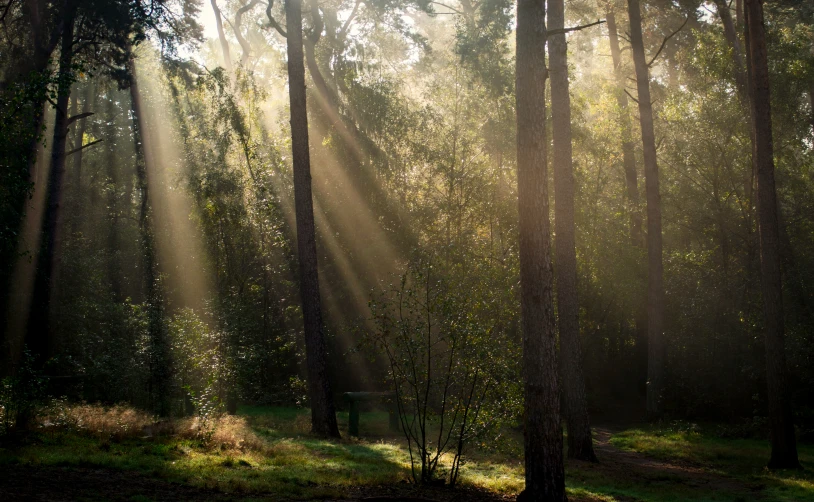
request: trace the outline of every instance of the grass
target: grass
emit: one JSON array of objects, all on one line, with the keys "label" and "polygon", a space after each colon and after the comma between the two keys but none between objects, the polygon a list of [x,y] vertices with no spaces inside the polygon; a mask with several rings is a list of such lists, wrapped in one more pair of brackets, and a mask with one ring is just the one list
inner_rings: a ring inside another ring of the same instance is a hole
[{"label": "grass", "polygon": [[[387,431],[387,413],[363,413],[360,428],[363,437],[329,441],[309,436],[309,411],[293,408],[243,407],[236,417],[225,417],[210,429],[191,419],[164,426],[163,434],[145,438],[152,420],[124,409],[74,408],[53,422],[68,425],[45,427],[28,443],[0,450],[0,465],[92,467],[132,471],[178,483],[230,493],[236,498],[267,496],[302,499],[340,497],[357,488],[400,485],[410,479],[409,456],[402,438]],[[788,502],[814,501],[814,447],[802,444],[799,451],[804,471],[769,471],[763,468],[768,457],[768,445],[758,440],[724,440],[694,429],[646,427],[616,432],[600,453],[601,464],[567,462],[566,477],[570,500],[611,502],[632,501],[664,502],[691,501],[735,502],[753,500]],[[515,496],[523,487],[522,457],[515,437],[503,449],[474,451],[462,467],[461,484],[505,496]],[[347,413],[338,414],[341,429],[347,428]],[[640,458],[650,463],[638,465]]]}]

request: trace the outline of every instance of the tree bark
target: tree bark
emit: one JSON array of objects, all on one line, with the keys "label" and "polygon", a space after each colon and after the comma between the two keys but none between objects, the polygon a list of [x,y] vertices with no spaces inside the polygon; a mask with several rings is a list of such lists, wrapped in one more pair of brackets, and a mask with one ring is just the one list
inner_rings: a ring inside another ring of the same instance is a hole
[{"label": "tree bark", "polygon": [[517,168],[518,186],[520,277],[521,287],[521,313],[523,332],[523,368],[525,411],[525,489],[519,499],[531,500],[566,501],[562,452],[558,374],[552,292],[553,278],[551,261],[549,207],[547,188],[547,145],[545,125],[545,82],[547,75],[545,64],[546,25],[544,0],[518,0],[517,14],[516,51]]},{"label": "tree bark", "polygon": [[303,313],[308,377],[309,398],[311,406],[312,432],[324,436],[339,437],[334,404],[327,368],[327,359],[321,310],[310,167],[310,160],[303,53],[301,0],[285,0],[286,16],[290,107],[297,235],[301,297]]},{"label": "tree bark", "polygon": [[[589,417],[587,408],[580,342],[579,317],[579,306],[577,290],[577,267],[575,245],[574,187],[571,117],[567,57],[567,44],[565,32],[549,36],[548,43],[550,62],[553,149],[554,189],[555,193],[556,267],[557,295],[562,383],[567,428],[568,456],[579,460],[597,461],[593,448]],[[548,20],[550,30],[564,29],[564,0],[549,0]]]},{"label": "tree bark", "polygon": [[65,169],[65,154],[68,130],[68,107],[70,98],[72,78],[74,16],[75,10],[71,9],[67,14],[61,40],[61,51],[59,61],[59,80],[48,182],[42,226],[42,238],[31,307],[29,315],[26,339],[29,350],[33,353],[38,364],[43,364],[52,354],[52,345],[50,324],[51,304],[54,287],[54,274],[58,255],[56,251],[59,246],[58,223],[63,190]]},{"label": "tree bark", "polygon": [[141,103],[141,97],[132,49],[129,49],[128,70],[131,77],[130,90],[136,158],[136,173],[138,190],[140,194],[139,225],[144,264],[144,283],[147,306],[148,326],[148,337],[150,345],[149,368],[150,379],[149,384],[150,408],[160,416],[168,416],[170,412],[170,389],[172,373],[169,338],[164,320],[164,296],[160,282],[160,276],[156,254],[154,219],[150,202],[148,176],[148,164],[151,159],[145,147],[145,138],[148,130]]},{"label": "tree bark", "polygon": [[651,95],[649,73],[644,50],[640,4],[639,0],[628,0],[630,24],[630,36],[637,82],[638,103],[642,136],[645,173],[647,212],[648,285],[647,315],[648,319],[648,361],[647,412],[649,419],[658,418],[662,412],[662,400],[664,391],[665,357],[664,326],[664,308],[665,296],[663,278],[661,203]]},{"label": "tree bark", "polygon": [[745,0],[745,15],[747,35],[747,48],[750,65],[749,78],[751,102],[753,153],[753,166],[757,180],[757,207],[761,270],[761,281],[765,320],[765,340],[771,445],[770,468],[800,468],[798,457],[791,404],[788,387],[784,340],[784,316],[782,296],[780,241],[774,169],[769,78],[762,0]]},{"label": "tree bark", "polygon": [[231,71],[233,67],[231,59],[230,47],[226,38],[222,20],[221,12],[217,4],[217,0],[210,0],[211,5],[215,16],[216,26],[223,56],[225,68],[229,71]]}]

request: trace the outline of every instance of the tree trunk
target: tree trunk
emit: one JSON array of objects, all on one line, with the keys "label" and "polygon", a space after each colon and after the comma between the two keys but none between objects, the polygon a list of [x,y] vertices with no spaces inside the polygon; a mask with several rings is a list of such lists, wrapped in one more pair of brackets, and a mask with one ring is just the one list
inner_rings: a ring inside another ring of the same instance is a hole
[{"label": "tree trunk", "polygon": [[[557,305],[559,326],[562,385],[567,427],[568,453],[569,458],[592,461],[597,461],[593,448],[591,432],[586,400],[580,343],[579,316],[579,306],[577,290],[577,267],[575,245],[574,186],[570,102],[567,57],[567,45],[565,32],[549,37],[548,42],[550,60],[551,92],[555,205]],[[551,30],[564,29],[564,0],[549,0],[548,22]]]},{"label": "tree trunk", "polygon": [[328,376],[326,346],[324,338],[320,298],[311,180],[303,53],[301,0],[286,0],[288,67],[295,198],[295,208],[301,296],[304,325],[309,393],[312,418],[312,432],[324,436],[339,437],[332,392]]},{"label": "tree trunk", "polygon": [[733,20],[728,3],[724,0],[715,0],[716,7],[724,28],[724,31],[727,42],[730,47],[735,68],[735,77],[739,96],[744,103],[746,100],[746,92],[747,88],[746,77],[746,73],[741,44]]},{"label": "tree trunk", "polygon": [[547,147],[545,123],[545,82],[547,75],[545,64],[546,24],[544,0],[518,0],[516,43],[517,168],[519,221],[519,244],[522,324],[523,328],[523,367],[525,410],[525,490],[518,499],[554,501],[566,501],[565,495],[557,363],[552,291],[553,279],[550,246],[549,206],[547,188]]},{"label": "tree trunk", "polygon": [[[623,162],[625,175],[629,216],[629,234],[632,245],[638,248],[645,246],[642,228],[642,219],[635,152],[635,147],[632,137],[628,98],[625,91],[627,76],[623,70],[617,25],[614,11],[609,9],[606,14],[606,19],[609,36],[609,42],[617,87],[616,92],[617,105],[619,109],[619,123],[623,138],[622,143]],[[647,386],[648,333],[647,322],[647,301],[643,294],[641,300],[634,306],[635,324],[635,345],[634,352],[636,380],[639,392],[644,396]],[[641,277],[637,274],[637,283],[641,279],[643,284],[644,269],[640,269]]]},{"label": "tree trunk", "polygon": [[614,69],[614,74],[617,84],[616,100],[619,111],[619,122],[623,140],[622,147],[624,168],[630,217],[629,230],[631,242],[636,246],[642,246],[642,218],[639,206],[638,176],[636,168],[635,147],[632,139],[627,96],[625,92],[625,84],[626,76],[622,68],[621,54],[615,17],[615,13],[610,10],[606,13],[606,19],[609,36],[609,42]]},{"label": "tree trunk", "polygon": [[68,130],[68,108],[71,90],[72,75],[74,11],[69,11],[62,34],[59,64],[59,80],[48,182],[42,228],[42,239],[26,336],[28,348],[34,355],[39,364],[44,363],[52,354],[50,326],[51,302],[54,286],[54,274],[57,260],[59,211],[62,197],[65,171],[65,153]]},{"label": "tree trunk", "polygon": [[223,26],[221,12],[217,4],[217,0],[210,0],[211,5],[215,16],[216,26],[221,47],[225,67],[228,71],[232,71],[232,65],[230,49],[228,42],[225,36],[225,32]]},{"label": "tree trunk", "polygon": [[771,431],[771,457],[769,463],[769,468],[799,468],[792,410],[787,382],[784,340],[784,317],[782,295],[780,243],[774,169],[769,80],[762,1],[758,0],[746,0],[745,5],[748,56],[750,61],[749,77],[753,136],[753,165],[757,180],[757,205],[761,271],[761,280],[766,329],[765,338],[770,427]]},{"label": "tree trunk", "polygon": [[130,89],[136,159],[137,184],[140,195],[139,224],[144,264],[144,281],[148,321],[148,337],[150,345],[149,366],[150,379],[149,383],[150,405],[151,409],[160,416],[168,416],[170,412],[170,398],[171,364],[169,339],[164,319],[164,296],[160,282],[160,275],[156,255],[154,221],[150,201],[147,168],[151,159],[145,147],[145,138],[148,130],[141,103],[141,98],[133,53],[129,53],[128,68],[131,78]]},{"label": "tree trunk", "polygon": [[652,419],[660,416],[662,412],[662,401],[664,389],[665,359],[664,324],[664,308],[665,296],[663,280],[661,205],[652,105],[649,83],[649,73],[644,50],[642,31],[642,24],[639,0],[628,0],[630,24],[630,36],[637,82],[639,112],[642,136],[645,173],[647,212],[648,286],[647,316],[648,320],[648,365],[647,410],[648,417]]}]

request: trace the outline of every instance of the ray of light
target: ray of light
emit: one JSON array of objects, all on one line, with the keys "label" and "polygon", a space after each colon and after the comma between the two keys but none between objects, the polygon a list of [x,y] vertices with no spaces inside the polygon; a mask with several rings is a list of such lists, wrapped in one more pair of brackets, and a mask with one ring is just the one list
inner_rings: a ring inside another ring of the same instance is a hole
[{"label": "ray of light", "polygon": [[174,306],[194,308],[201,317],[205,310],[205,303],[213,294],[212,274],[200,231],[191,219],[193,204],[185,190],[179,186],[182,163],[182,145],[177,132],[181,129],[173,113],[156,58],[146,51],[142,51],[136,63],[141,93],[139,97],[145,117],[145,129],[142,134],[150,202],[152,208],[159,268],[168,279],[168,289]]}]

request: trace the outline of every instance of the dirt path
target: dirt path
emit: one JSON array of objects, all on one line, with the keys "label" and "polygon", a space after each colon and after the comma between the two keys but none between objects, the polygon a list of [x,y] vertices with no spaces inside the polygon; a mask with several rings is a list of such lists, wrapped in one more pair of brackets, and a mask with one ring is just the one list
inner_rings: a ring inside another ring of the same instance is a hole
[{"label": "dirt path", "polygon": [[708,492],[722,491],[730,493],[742,494],[745,500],[759,500],[763,498],[757,489],[747,486],[741,481],[707,469],[701,466],[679,460],[665,461],[653,458],[640,453],[623,450],[611,444],[610,440],[615,431],[604,428],[596,428],[594,437],[596,454],[601,462],[593,467],[610,475],[623,477],[629,479],[640,479],[644,481],[658,481],[669,480],[691,488],[696,488]]}]

